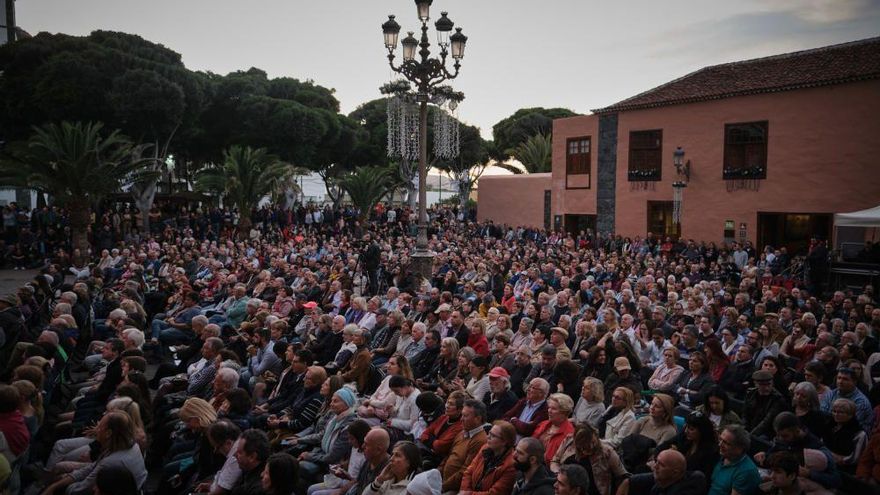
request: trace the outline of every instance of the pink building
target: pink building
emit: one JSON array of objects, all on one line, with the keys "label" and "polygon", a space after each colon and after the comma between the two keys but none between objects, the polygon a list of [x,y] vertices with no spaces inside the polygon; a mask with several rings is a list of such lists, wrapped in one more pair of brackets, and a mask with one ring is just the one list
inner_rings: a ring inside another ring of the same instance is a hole
[{"label": "pink building", "polygon": [[[479,218],[565,229],[576,233],[589,228],[632,237],[649,233],[711,241],[748,239],[759,245],[786,245],[800,251],[811,234],[827,238],[832,234],[833,214],[864,209],[880,203],[880,37],[834,46],[708,67],[584,116],[555,120],[553,128],[553,165],[549,188],[546,177],[519,177],[512,192],[503,185],[511,179],[491,176],[481,179],[479,186]],[[537,216],[533,206],[543,203],[545,207]],[[502,198],[516,194],[517,202]]]}]

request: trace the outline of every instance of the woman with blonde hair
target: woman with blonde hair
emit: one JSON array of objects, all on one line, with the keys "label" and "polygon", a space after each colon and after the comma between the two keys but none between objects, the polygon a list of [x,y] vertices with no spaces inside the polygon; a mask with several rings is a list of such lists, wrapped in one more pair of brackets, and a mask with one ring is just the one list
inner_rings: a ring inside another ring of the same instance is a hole
[{"label": "woman with blonde hair", "polygon": [[[83,466],[90,462],[90,446],[95,440],[96,428],[86,428],[83,436],[57,440],[54,445],[46,464],[46,469],[58,474],[70,472]],[[138,404],[132,399],[128,397],[122,397],[111,400],[106,407],[107,412],[116,411],[126,413],[130,418],[134,432],[134,438],[143,451],[146,447],[146,435]]]},{"label": "woman with blonde hair", "polygon": [[547,399],[547,410],[548,418],[537,425],[532,437],[540,440],[545,447],[545,462],[549,465],[557,451],[567,438],[571,437],[574,433],[575,429],[569,418],[574,406],[572,399],[568,395],[561,393],[553,393]]},{"label": "woman with blonde hair", "polygon": [[677,432],[674,422],[674,412],[675,402],[673,398],[666,394],[659,393],[654,395],[649,408],[649,414],[638,419],[635,423],[630,433],[644,436],[653,440],[658,445],[672,439],[676,436]]},{"label": "woman with blonde hair", "polygon": [[133,476],[139,489],[143,487],[147,474],[142,453],[135,441],[135,434],[132,421],[128,414],[120,411],[110,411],[102,417],[95,430],[95,435],[100,445],[100,453],[97,461],[88,464],[66,475],[46,488],[43,493],[54,493],[58,490],[66,488],[68,493],[93,493],[97,472],[107,468],[121,467],[130,472]]},{"label": "woman with blonde hair", "polygon": [[581,393],[572,415],[574,422],[578,425],[585,423],[589,424],[595,428],[598,426],[606,410],[604,403],[604,385],[602,381],[597,378],[591,377],[584,378]]},{"label": "woman with blonde hair", "polygon": [[421,379],[417,380],[417,386],[423,390],[436,390],[438,387],[449,384],[458,377],[459,367],[459,344],[456,338],[448,337],[441,340],[439,353],[435,361],[428,374]]},{"label": "woman with blonde hair", "polygon": [[33,438],[43,421],[43,407],[42,396],[37,388],[32,382],[25,380],[19,380],[10,384],[19,391],[20,400],[18,409],[23,417],[32,438]]},{"label": "woman with blonde hair", "polygon": [[179,411],[178,417],[186,426],[195,431],[201,431],[206,429],[212,423],[217,420],[217,414],[213,407],[205,400],[200,398],[188,398]]},{"label": "woman with blonde hair", "polygon": [[632,390],[626,387],[618,387],[613,391],[611,403],[600,422],[600,431],[604,430],[602,441],[614,448],[618,448],[622,440],[629,435],[635,423],[636,419],[634,411],[634,394]]}]

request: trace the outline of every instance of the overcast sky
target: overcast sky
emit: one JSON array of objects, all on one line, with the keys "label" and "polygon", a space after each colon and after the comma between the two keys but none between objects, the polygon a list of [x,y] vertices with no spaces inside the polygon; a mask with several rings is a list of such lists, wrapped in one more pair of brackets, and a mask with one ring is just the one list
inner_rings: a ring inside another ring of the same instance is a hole
[{"label": "overcast sky", "polygon": [[[581,114],[618,101],[705,66],[866,38],[880,34],[880,0],[679,0],[614,2],[579,0],[434,0],[431,24],[443,10],[469,38],[461,73],[453,85],[467,96],[459,111],[461,120],[480,127],[485,137],[491,138],[491,125],[522,107],[567,107]],[[345,113],[380,95],[377,88],[394,77],[387,65],[380,27],[390,13],[395,14],[404,31],[417,28],[414,0],[238,0],[17,0],[17,24],[31,34],[44,31],[83,35],[97,29],[131,32],[177,51],[190,69],[221,73],[258,66],[270,75],[310,79],[335,91]]]}]

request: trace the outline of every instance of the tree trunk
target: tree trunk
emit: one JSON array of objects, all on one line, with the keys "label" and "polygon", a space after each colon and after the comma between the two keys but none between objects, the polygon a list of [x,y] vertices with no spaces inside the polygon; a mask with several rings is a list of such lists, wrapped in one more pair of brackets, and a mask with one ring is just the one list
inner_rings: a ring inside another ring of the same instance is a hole
[{"label": "tree trunk", "polygon": [[471,183],[469,179],[460,177],[457,178],[458,186],[458,192],[459,206],[461,209],[465,209],[471,190]]},{"label": "tree trunk", "polygon": [[90,258],[91,248],[88,237],[88,230],[91,218],[91,206],[87,200],[79,199],[68,204],[69,212],[69,219],[71,230],[73,253],[73,261],[76,266],[80,267],[87,263]]},{"label": "tree trunk", "polygon": [[141,187],[134,186],[130,189],[136,206],[139,210],[139,227],[143,235],[149,234],[150,230],[149,212],[152,207],[157,189],[157,180],[153,180]]}]

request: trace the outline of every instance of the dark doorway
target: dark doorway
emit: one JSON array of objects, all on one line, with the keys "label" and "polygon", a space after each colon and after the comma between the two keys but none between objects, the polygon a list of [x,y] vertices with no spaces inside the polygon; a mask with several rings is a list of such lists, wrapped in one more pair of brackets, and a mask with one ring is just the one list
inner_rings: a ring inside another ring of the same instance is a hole
[{"label": "dark doorway", "polygon": [[786,247],[790,255],[801,255],[807,253],[811,237],[817,237],[823,240],[831,239],[833,214],[821,213],[758,213],[758,221],[757,242],[759,250],[769,245],[775,248]]},{"label": "dark doorway", "polygon": [[673,221],[673,201],[647,201],[647,232],[651,232],[656,236],[661,236],[662,238],[669,237],[676,239],[680,237],[681,230],[681,226]]},{"label": "dark doorway", "polygon": [[578,235],[581,231],[586,232],[589,230],[595,233],[596,227],[596,215],[588,215],[566,214],[564,217],[564,226],[565,232],[573,235],[574,236]]}]

